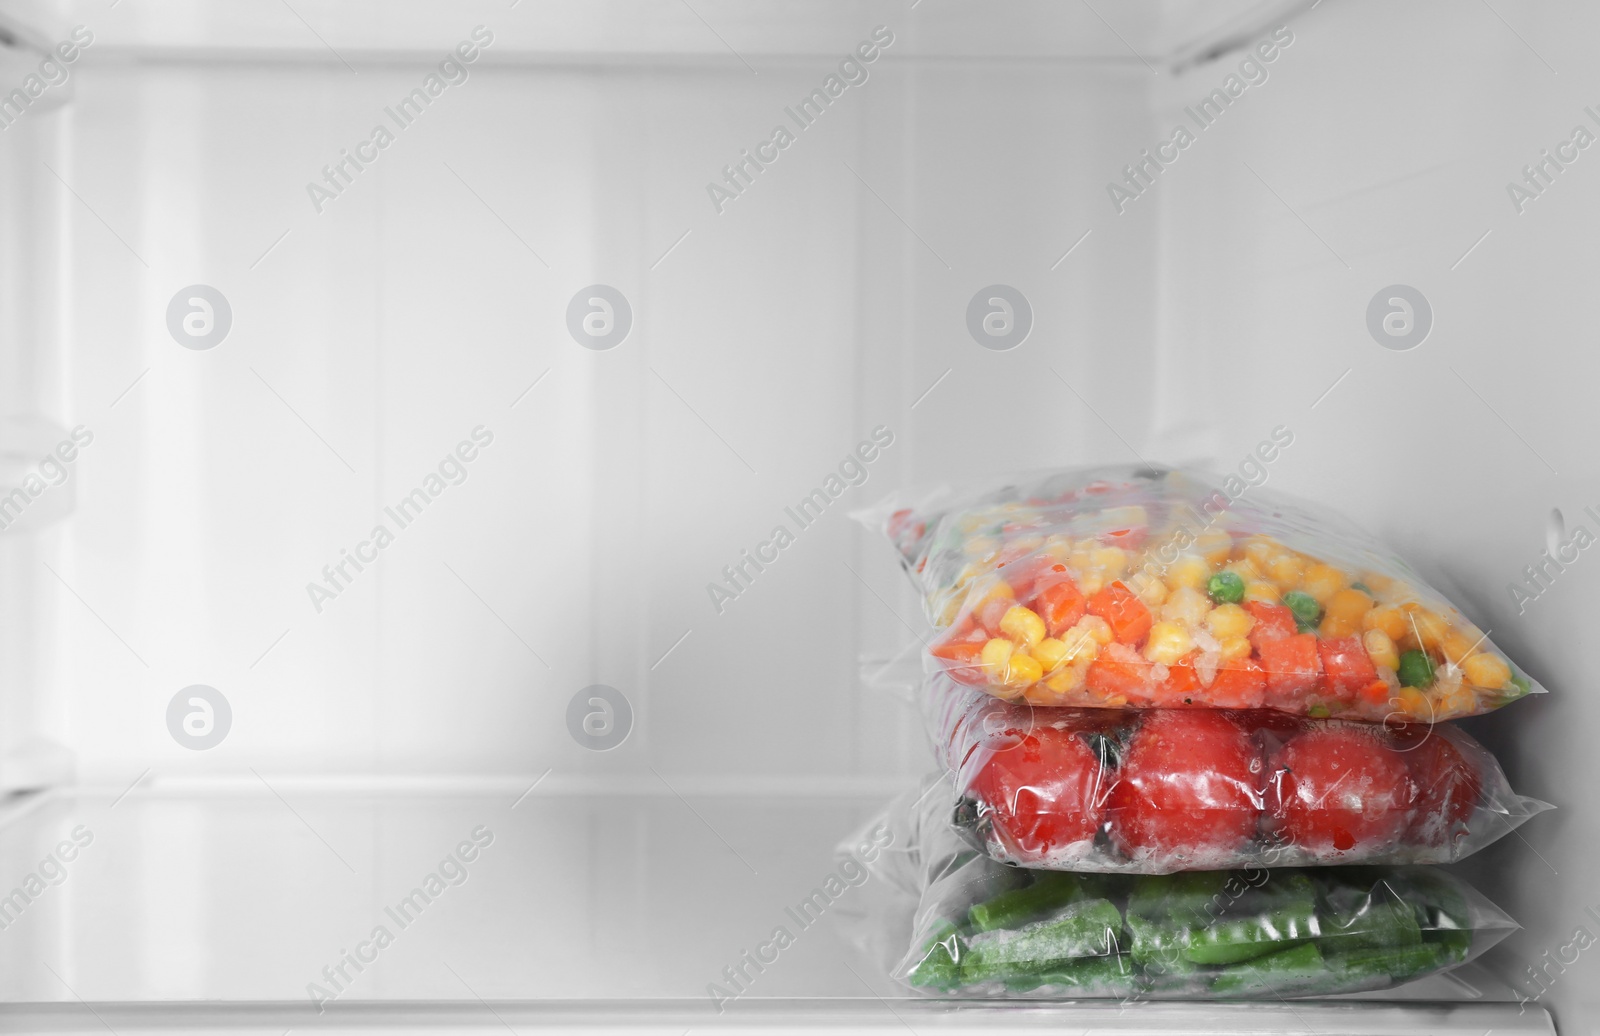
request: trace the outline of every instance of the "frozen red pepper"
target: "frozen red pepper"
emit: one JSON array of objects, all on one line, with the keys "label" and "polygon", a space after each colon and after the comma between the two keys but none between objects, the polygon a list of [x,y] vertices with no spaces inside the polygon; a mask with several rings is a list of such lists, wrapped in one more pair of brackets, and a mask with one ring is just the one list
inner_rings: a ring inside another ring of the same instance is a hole
[{"label": "frozen red pepper", "polygon": [[1269,698],[1272,704],[1285,703],[1315,691],[1323,674],[1316,635],[1305,633],[1263,642],[1259,647],[1260,664],[1265,674]]},{"label": "frozen red pepper", "polygon": [[1059,573],[1050,572],[1041,577],[1037,583],[1031,606],[1045,623],[1052,637],[1059,637],[1082,619],[1086,611],[1086,600],[1077,586],[1064,570]]},{"label": "frozen red pepper", "polygon": [[1193,665],[1200,652],[1191,653],[1168,667],[1166,676],[1154,686],[1153,697],[1155,705],[1178,707],[1197,704],[1205,690]]},{"label": "frozen red pepper", "polygon": [[1226,663],[1218,669],[1207,694],[1208,701],[1215,706],[1225,708],[1257,708],[1263,704],[1266,687],[1266,677],[1261,668],[1255,661],[1245,658]]},{"label": "frozen red pepper", "polygon": [[1297,634],[1297,626],[1293,613],[1285,606],[1259,601],[1245,601],[1243,607],[1255,620],[1248,636],[1252,646],[1258,653],[1264,644]]},{"label": "frozen red pepper", "polygon": [[1342,700],[1350,701],[1365,687],[1378,679],[1378,673],[1358,636],[1324,638],[1317,644],[1324,675],[1327,693]]},{"label": "frozen red pepper", "polygon": [[955,679],[964,684],[981,685],[987,682],[987,675],[981,667],[981,654],[984,645],[989,638],[987,631],[979,627],[972,616],[966,616],[952,627],[929,648],[930,654],[949,663],[944,669]]},{"label": "frozen red pepper", "polygon": [[1114,581],[1090,598],[1087,606],[1089,613],[1104,619],[1111,628],[1115,640],[1119,643],[1132,645],[1141,642],[1153,624],[1153,617],[1143,601],[1120,581]]},{"label": "frozen red pepper", "polygon": [[1090,666],[1086,677],[1088,688],[1106,699],[1121,698],[1128,702],[1140,701],[1148,695],[1151,665],[1134,651],[1121,645],[1108,645]]}]

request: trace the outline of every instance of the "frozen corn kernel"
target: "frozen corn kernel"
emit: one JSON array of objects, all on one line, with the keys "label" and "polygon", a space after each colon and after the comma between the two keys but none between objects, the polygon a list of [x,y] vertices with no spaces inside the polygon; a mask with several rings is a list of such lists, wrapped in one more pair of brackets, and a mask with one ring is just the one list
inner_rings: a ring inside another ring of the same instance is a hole
[{"label": "frozen corn kernel", "polygon": [[1346,588],[1334,593],[1325,604],[1325,614],[1338,616],[1354,622],[1356,629],[1361,629],[1361,620],[1374,605],[1373,599],[1361,590]]},{"label": "frozen corn kernel", "polygon": [[1053,535],[1047,538],[1042,551],[1058,561],[1065,562],[1069,560],[1072,552],[1073,545],[1070,537],[1062,535]]},{"label": "frozen corn kernel", "polygon": [[1365,585],[1376,594],[1386,594],[1394,585],[1396,580],[1379,572],[1367,571],[1362,573],[1359,581]]},{"label": "frozen corn kernel", "polygon": [[1230,562],[1223,567],[1221,571],[1234,573],[1240,576],[1241,580],[1245,582],[1257,581],[1262,578],[1262,572],[1249,558],[1242,558]]},{"label": "frozen corn kernel", "polygon": [[999,541],[993,537],[987,536],[975,536],[967,539],[964,545],[965,554],[984,562],[997,556],[1000,546]]},{"label": "frozen corn kernel", "polygon": [[1120,578],[1126,572],[1128,561],[1128,555],[1124,549],[1114,546],[1097,548],[1091,552],[1091,560],[1092,566],[1103,571],[1108,581]]},{"label": "frozen corn kernel", "polygon": [[1369,657],[1375,666],[1387,667],[1391,669],[1398,669],[1399,661],[1399,652],[1393,640],[1384,631],[1377,629],[1369,629],[1363,636],[1363,645]]},{"label": "frozen corn kernel", "polygon": [[1185,554],[1179,557],[1167,566],[1165,577],[1168,588],[1174,591],[1184,588],[1195,590],[1203,588],[1211,573],[1210,566],[1203,557]]},{"label": "frozen corn kernel", "polygon": [[1432,704],[1428,696],[1418,689],[1411,687],[1402,687],[1392,701],[1399,706],[1399,710],[1403,712],[1410,718],[1425,721],[1431,721],[1434,713]]},{"label": "frozen corn kernel", "polygon": [[1208,597],[1199,591],[1185,587],[1177,590],[1170,594],[1161,609],[1161,619],[1190,627],[1198,627],[1203,623],[1211,607]]},{"label": "frozen corn kernel", "polygon": [[1233,549],[1233,540],[1230,534],[1225,531],[1217,529],[1209,529],[1197,535],[1194,546],[1196,550],[1213,566],[1221,565],[1227,561]]},{"label": "frozen corn kernel", "polygon": [[1323,563],[1309,565],[1303,577],[1300,589],[1316,600],[1318,604],[1326,606],[1333,596],[1348,585],[1348,580],[1344,573],[1333,567]]},{"label": "frozen corn kernel", "polygon": [[1363,616],[1363,627],[1368,630],[1380,630],[1393,641],[1398,641],[1409,629],[1404,613],[1397,607],[1385,605],[1373,608]]},{"label": "frozen corn kernel", "polygon": [[992,601],[1014,602],[1014,591],[1006,580],[990,578],[976,582],[969,586],[964,596],[965,607],[971,612],[975,614]]},{"label": "frozen corn kernel", "polygon": [[1065,666],[1044,680],[1044,686],[1057,695],[1064,696],[1081,689],[1086,684],[1087,663],[1080,665],[1076,664]]},{"label": "frozen corn kernel", "polygon": [[1022,690],[1021,701],[1033,706],[1057,706],[1063,703],[1061,698],[1049,690],[1046,682],[1042,680]]},{"label": "frozen corn kernel", "polygon": [[1262,535],[1252,537],[1244,543],[1242,551],[1243,557],[1247,559],[1261,571],[1267,571],[1272,561],[1283,554],[1283,547],[1270,537]]},{"label": "frozen corn kernel", "polygon": [[1043,669],[1039,661],[1029,655],[1015,654],[1009,659],[1004,682],[1013,687],[1025,687],[1039,681],[1043,676]]},{"label": "frozen corn kernel", "polygon": [[1150,629],[1144,650],[1144,657],[1154,663],[1172,665],[1194,648],[1194,641],[1187,628],[1175,622],[1161,621],[1154,624]]},{"label": "frozen corn kernel", "polygon": [[1044,622],[1037,613],[1022,605],[1014,605],[1005,612],[1000,621],[1000,631],[1026,650],[1037,644],[1046,636],[1047,630]]},{"label": "frozen corn kernel", "polygon": [[1512,675],[1509,665],[1497,655],[1486,653],[1479,653],[1468,657],[1462,665],[1465,681],[1472,686],[1492,690],[1499,690],[1508,683]]},{"label": "frozen corn kernel", "polygon": [[1067,648],[1065,663],[1070,666],[1087,665],[1096,659],[1102,646],[1094,637],[1083,631],[1071,630],[1062,638]]},{"label": "frozen corn kernel", "polygon": [[1262,580],[1246,583],[1244,600],[1264,603],[1276,603],[1280,600],[1281,594],[1277,585],[1271,582]]},{"label": "frozen corn kernel", "polygon": [[1363,632],[1358,621],[1353,621],[1347,618],[1325,615],[1314,629],[1318,636],[1324,639],[1336,639],[1359,635]]},{"label": "frozen corn kernel", "polygon": [[1472,656],[1480,645],[1480,637],[1470,636],[1461,630],[1452,628],[1445,633],[1441,640],[1441,651],[1447,660],[1459,666]]},{"label": "frozen corn kernel", "polygon": [[1397,580],[1386,594],[1386,598],[1403,609],[1420,607],[1421,596],[1412,585]]},{"label": "frozen corn kernel", "polygon": [[1063,662],[1068,654],[1068,644],[1059,638],[1047,638],[1041,640],[1031,648],[1030,653],[1040,664],[1046,672],[1050,672]]},{"label": "frozen corn kernel", "polygon": [[1252,645],[1246,636],[1239,636],[1221,640],[1219,655],[1223,662],[1233,661],[1249,657],[1252,651]]},{"label": "frozen corn kernel", "polygon": [[1206,627],[1219,641],[1246,636],[1254,623],[1252,616],[1239,605],[1230,603],[1217,606],[1210,611],[1206,618]]},{"label": "frozen corn kernel", "polygon": [[1436,715],[1442,717],[1469,715],[1478,711],[1480,707],[1476,694],[1471,686],[1458,683],[1438,689],[1431,699]]},{"label": "frozen corn kernel", "polygon": [[1076,581],[1081,593],[1088,597],[1092,596],[1104,588],[1108,581],[1105,576],[1099,569],[1079,569]]},{"label": "frozen corn kernel", "polygon": [[1406,605],[1401,608],[1408,627],[1401,639],[1402,645],[1411,644],[1431,653],[1440,649],[1444,637],[1449,631],[1448,623],[1440,616],[1428,609],[1417,605]]},{"label": "frozen corn kernel", "polygon": [[1282,589],[1286,590],[1298,587],[1305,574],[1306,564],[1302,558],[1293,554],[1282,554],[1272,560],[1266,567],[1267,576]]},{"label": "frozen corn kernel", "polygon": [[1349,578],[1335,566],[1314,557],[1305,557],[1306,565],[1304,579],[1324,579],[1335,578],[1347,583]]},{"label": "frozen corn kernel", "polygon": [[1168,595],[1167,587],[1163,582],[1146,571],[1141,570],[1126,581],[1126,585],[1149,607],[1155,608],[1162,604]]},{"label": "frozen corn kernel", "polygon": [[1342,638],[1362,633],[1363,617],[1372,607],[1372,599],[1358,590],[1344,589],[1334,594],[1327,604],[1319,629],[1320,635],[1326,638]]},{"label": "frozen corn kernel", "polygon": [[1065,663],[1072,665],[1086,665],[1097,657],[1101,648],[1111,641],[1111,630],[1099,617],[1087,616],[1060,638],[1066,646]]},{"label": "frozen corn kernel", "polygon": [[1002,599],[1014,599],[1015,591],[1008,582],[1003,579],[997,579],[983,594],[978,603],[980,605],[991,600]]},{"label": "frozen corn kernel", "polygon": [[1104,646],[1110,643],[1114,638],[1110,625],[1100,616],[1086,615],[1075,625],[1074,630],[1084,633],[1100,646]]},{"label": "frozen corn kernel", "polygon": [[992,638],[985,643],[980,655],[981,663],[989,672],[1003,674],[1014,652],[1014,644],[1006,638]]}]

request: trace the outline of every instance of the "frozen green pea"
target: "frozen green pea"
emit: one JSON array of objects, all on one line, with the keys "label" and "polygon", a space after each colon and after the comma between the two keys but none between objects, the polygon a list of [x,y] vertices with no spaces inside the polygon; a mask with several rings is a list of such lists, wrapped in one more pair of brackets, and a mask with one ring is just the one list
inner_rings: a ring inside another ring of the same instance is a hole
[{"label": "frozen green pea", "polygon": [[1292,591],[1283,595],[1282,602],[1293,614],[1298,626],[1302,627],[1315,626],[1322,614],[1322,608],[1312,596],[1301,591]]},{"label": "frozen green pea", "polygon": [[1244,580],[1235,572],[1221,572],[1210,577],[1207,583],[1207,592],[1211,599],[1218,604],[1229,603],[1238,603],[1243,600],[1245,589]]},{"label": "frozen green pea", "polygon": [[1414,650],[1404,652],[1400,657],[1397,675],[1402,685],[1421,689],[1431,686],[1434,680],[1434,665],[1425,652]]}]

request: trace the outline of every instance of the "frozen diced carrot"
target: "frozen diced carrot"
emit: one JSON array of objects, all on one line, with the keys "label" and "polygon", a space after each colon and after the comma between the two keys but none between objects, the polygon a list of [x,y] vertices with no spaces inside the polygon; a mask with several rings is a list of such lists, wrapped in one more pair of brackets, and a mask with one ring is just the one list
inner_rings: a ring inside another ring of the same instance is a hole
[{"label": "frozen diced carrot", "polygon": [[1123,644],[1134,645],[1140,642],[1149,631],[1153,623],[1153,617],[1144,602],[1120,581],[1114,581],[1090,598],[1087,605],[1088,612],[1105,620],[1111,628],[1116,641]]},{"label": "frozen diced carrot", "polygon": [[1322,674],[1322,668],[1317,639],[1313,634],[1303,633],[1265,642],[1258,646],[1261,666],[1265,674],[1269,696],[1280,701],[1301,697],[1316,689]]}]

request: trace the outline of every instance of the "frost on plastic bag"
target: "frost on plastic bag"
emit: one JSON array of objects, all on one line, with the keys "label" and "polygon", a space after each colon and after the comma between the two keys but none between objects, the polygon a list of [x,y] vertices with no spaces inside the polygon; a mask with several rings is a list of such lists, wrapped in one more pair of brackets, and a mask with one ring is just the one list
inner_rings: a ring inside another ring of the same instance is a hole
[{"label": "frost on plastic bag", "polygon": [[1009,704],[936,675],[923,691],[935,743],[954,784],[952,820],[995,860],[1048,869],[1154,874],[1258,865],[1292,867],[1332,864],[1441,864],[1459,860],[1506,834],[1549,805],[1514,794],[1494,757],[1465,733],[1448,724],[1374,724],[1291,716],[1269,710],[1122,710],[1039,707]]},{"label": "frost on plastic bag", "polygon": [[888,820],[916,828],[922,886],[907,952],[892,974],[923,992],[971,997],[1029,997],[1206,998],[1321,996],[1388,988],[1460,965],[1482,953],[1518,926],[1470,887],[1438,870],[1414,867],[1332,867],[1274,870],[1259,867],[1155,876],[1062,873],[1005,867],[973,851],[933,816],[912,823],[909,813],[937,811],[937,797],[915,805],[907,795],[890,807]]},{"label": "frost on plastic bag", "polygon": [[926,615],[935,628],[926,664],[1003,699],[1044,705],[1133,708],[1203,705],[1225,708],[1271,708],[1295,714],[1381,720],[1394,715],[1427,723],[1491,711],[1538,688],[1456,609],[1378,542],[1335,514],[1252,487],[1235,475],[1220,478],[1196,472],[1124,467],[1070,471],[1036,477],[983,495],[882,506],[861,516],[888,533],[922,594]]}]

